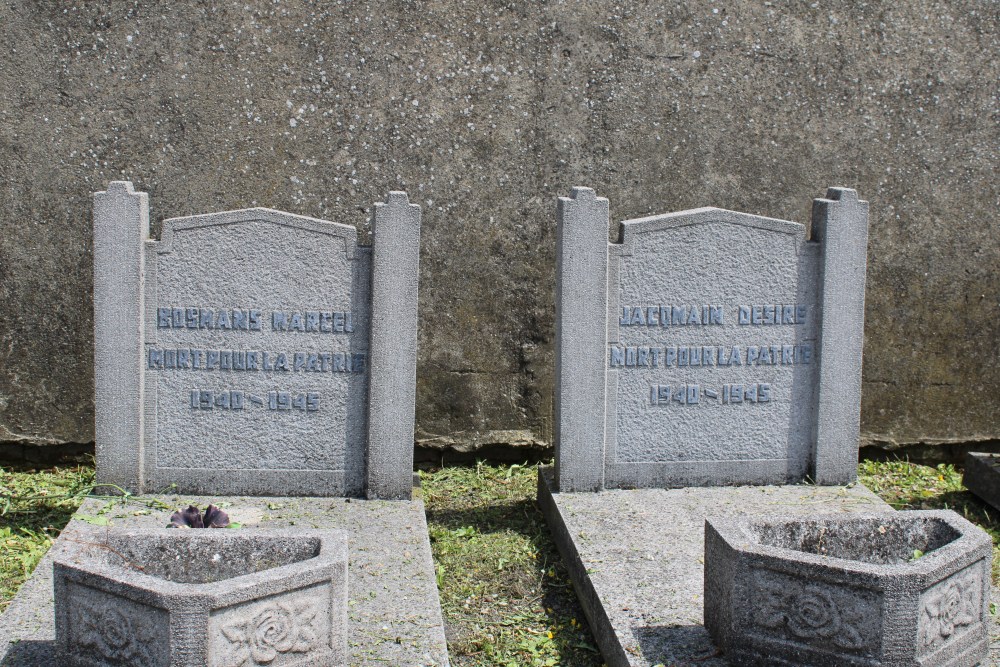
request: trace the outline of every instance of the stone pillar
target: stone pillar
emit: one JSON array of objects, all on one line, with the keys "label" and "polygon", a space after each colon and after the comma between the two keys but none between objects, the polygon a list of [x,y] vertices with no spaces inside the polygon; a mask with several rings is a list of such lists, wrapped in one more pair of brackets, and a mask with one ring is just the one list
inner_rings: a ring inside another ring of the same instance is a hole
[{"label": "stone pillar", "polygon": [[94,248],[95,428],[97,483],[117,486],[136,493],[143,492],[143,391],[144,373],[142,344],[144,329],[144,244],[149,238],[148,197],[146,193],[135,192],[130,181],[111,182],[106,192],[95,192],[93,242]]},{"label": "stone pillar", "polygon": [[390,192],[387,203],[376,203],[373,229],[371,311],[369,358],[368,445],[366,457],[366,497],[382,499],[410,499],[412,494],[415,405],[419,248],[421,214],[419,206],[409,204],[406,192]]},{"label": "stone pillar", "polygon": [[812,215],[812,240],[821,243],[818,310],[822,315],[819,333],[819,380],[814,459],[814,481],[819,484],[846,484],[856,479],[859,434],[868,218],[868,201],[859,201],[855,190],[843,188],[828,188],[826,199],[814,199]]},{"label": "stone pillar", "polygon": [[557,212],[556,340],[555,421],[556,478],[559,492],[601,490],[604,479],[604,462],[607,360],[607,326],[609,201],[605,198],[597,198],[594,189],[576,187],[568,198],[559,198]]}]

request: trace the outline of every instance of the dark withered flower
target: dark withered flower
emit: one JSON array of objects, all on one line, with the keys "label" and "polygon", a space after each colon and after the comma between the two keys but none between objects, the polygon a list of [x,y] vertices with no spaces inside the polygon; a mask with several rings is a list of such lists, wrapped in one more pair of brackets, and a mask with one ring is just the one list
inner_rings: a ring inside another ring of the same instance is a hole
[{"label": "dark withered flower", "polygon": [[176,511],[171,515],[169,527],[184,528],[224,528],[230,525],[229,517],[225,512],[210,503],[203,514],[196,506],[192,505],[183,510]]},{"label": "dark withered flower", "polygon": [[186,509],[177,511],[172,514],[170,518],[170,526],[181,528],[203,528],[204,524],[200,510],[195,505],[189,505]]},{"label": "dark withered flower", "polygon": [[210,504],[204,512],[203,521],[205,527],[214,528],[223,528],[229,526],[230,522],[227,513],[214,505]]}]

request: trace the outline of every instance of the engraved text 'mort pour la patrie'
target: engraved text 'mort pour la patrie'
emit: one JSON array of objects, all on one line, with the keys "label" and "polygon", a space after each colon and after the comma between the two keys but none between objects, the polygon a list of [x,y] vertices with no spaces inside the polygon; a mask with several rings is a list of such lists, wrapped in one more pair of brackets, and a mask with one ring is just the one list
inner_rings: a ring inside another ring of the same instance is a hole
[{"label": "engraved text 'mort pour la patrie'", "polygon": [[[147,369],[156,370],[248,371],[273,371],[325,373],[364,373],[366,357],[364,353],[326,352],[206,349],[202,348],[160,348],[148,348],[146,361]],[[159,307],[157,311],[157,328],[163,329],[247,331],[262,331],[268,321],[272,331],[330,334],[349,334],[354,332],[354,319],[351,312],[329,310],[273,311],[266,318],[260,309],[231,309],[199,307]],[[315,392],[291,393],[277,390],[261,395],[236,390],[218,391],[191,389],[189,399],[191,408],[197,410],[242,410],[247,407],[258,406],[280,411],[295,410],[314,412],[320,409],[319,395]]]},{"label": "engraved text 'mort pour la patrie'", "polygon": [[[691,346],[643,346],[611,345],[609,351],[609,368],[674,368],[752,366],[787,366],[813,363],[813,347],[809,344],[783,344],[735,345],[716,344]],[[772,399],[770,383],[728,383],[716,388],[704,388],[694,383],[679,384],[651,384],[649,393],[651,405],[694,405],[700,403],[702,398],[712,399],[728,405],[767,403]],[[657,304],[644,306],[622,306],[619,321],[621,327],[656,327],[723,326],[726,322],[724,306],[716,304],[688,305],[669,305]],[[736,306],[735,323],[740,326],[801,325],[807,322],[809,307],[805,304],[745,304]]]}]

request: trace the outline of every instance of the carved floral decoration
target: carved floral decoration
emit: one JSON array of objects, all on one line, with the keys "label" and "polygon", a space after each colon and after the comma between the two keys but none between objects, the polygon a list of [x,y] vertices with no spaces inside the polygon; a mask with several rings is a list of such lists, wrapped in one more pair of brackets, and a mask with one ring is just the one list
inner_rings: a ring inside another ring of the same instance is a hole
[{"label": "carved floral decoration", "polygon": [[864,648],[866,643],[855,625],[845,618],[844,612],[837,604],[829,590],[816,586],[807,586],[798,589],[788,586],[786,582],[766,582],[761,587],[761,597],[757,615],[758,623],[769,629],[785,629],[793,636],[808,643],[818,640],[844,649],[855,650]]},{"label": "carved floral decoration", "polygon": [[280,654],[308,652],[315,647],[318,636],[313,624],[317,613],[317,607],[311,601],[282,601],[262,607],[253,615],[226,626],[222,630],[225,637],[234,645],[225,667],[251,667],[271,664]]},{"label": "carved floral decoration", "polygon": [[978,619],[980,602],[977,592],[981,586],[979,579],[972,574],[953,578],[936,586],[925,598],[920,620],[920,645],[925,648],[946,641],[962,627],[975,623]]},{"label": "carved floral decoration", "polygon": [[149,631],[137,618],[133,618],[119,607],[112,604],[84,604],[79,609],[78,623],[79,633],[76,638],[76,644],[95,653],[109,664],[142,667],[155,664],[149,648],[153,638]]}]

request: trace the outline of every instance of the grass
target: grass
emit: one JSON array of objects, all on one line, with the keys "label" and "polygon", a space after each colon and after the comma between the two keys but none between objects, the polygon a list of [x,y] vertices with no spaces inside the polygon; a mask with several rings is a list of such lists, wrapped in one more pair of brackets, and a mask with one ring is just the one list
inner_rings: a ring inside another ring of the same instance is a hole
[{"label": "grass", "polygon": [[535,502],[537,475],[535,466],[495,466],[481,464],[420,473],[443,610],[446,620],[451,662],[456,667],[468,667],[481,665],[595,667],[602,664],[566,572]]},{"label": "grass", "polygon": [[951,464],[940,464],[935,467],[920,465],[904,461],[877,462],[864,460],[859,466],[859,480],[894,508],[899,510],[920,509],[946,509],[953,510],[984,529],[992,537],[994,545],[992,571],[993,585],[1000,585],[1000,512],[985,504],[967,490],[962,483],[962,471]]},{"label": "grass", "polygon": [[[480,464],[474,466],[449,467],[420,474],[452,664],[456,667],[498,666],[533,667],[599,667],[602,662],[570,583],[535,500],[537,474],[534,466]],[[4,609],[93,485],[92,466],[45,468],[0,468],[0,612]],[[1000,585],[1000,516],[969,493],[961,484],[961,471],[951,465],[925,466],[902,461],[860,463],[859,479],[896,509],[952,509],[989,531],[994,541],[993,583]]]},{"label": "grass", "polygon": [[26,467],[0,468],[0,613],[5,609],[21,585],[28,577],[92,487],[94,474],[92,466],[81,465],[72,467],[57,467],[42,469]]}]

